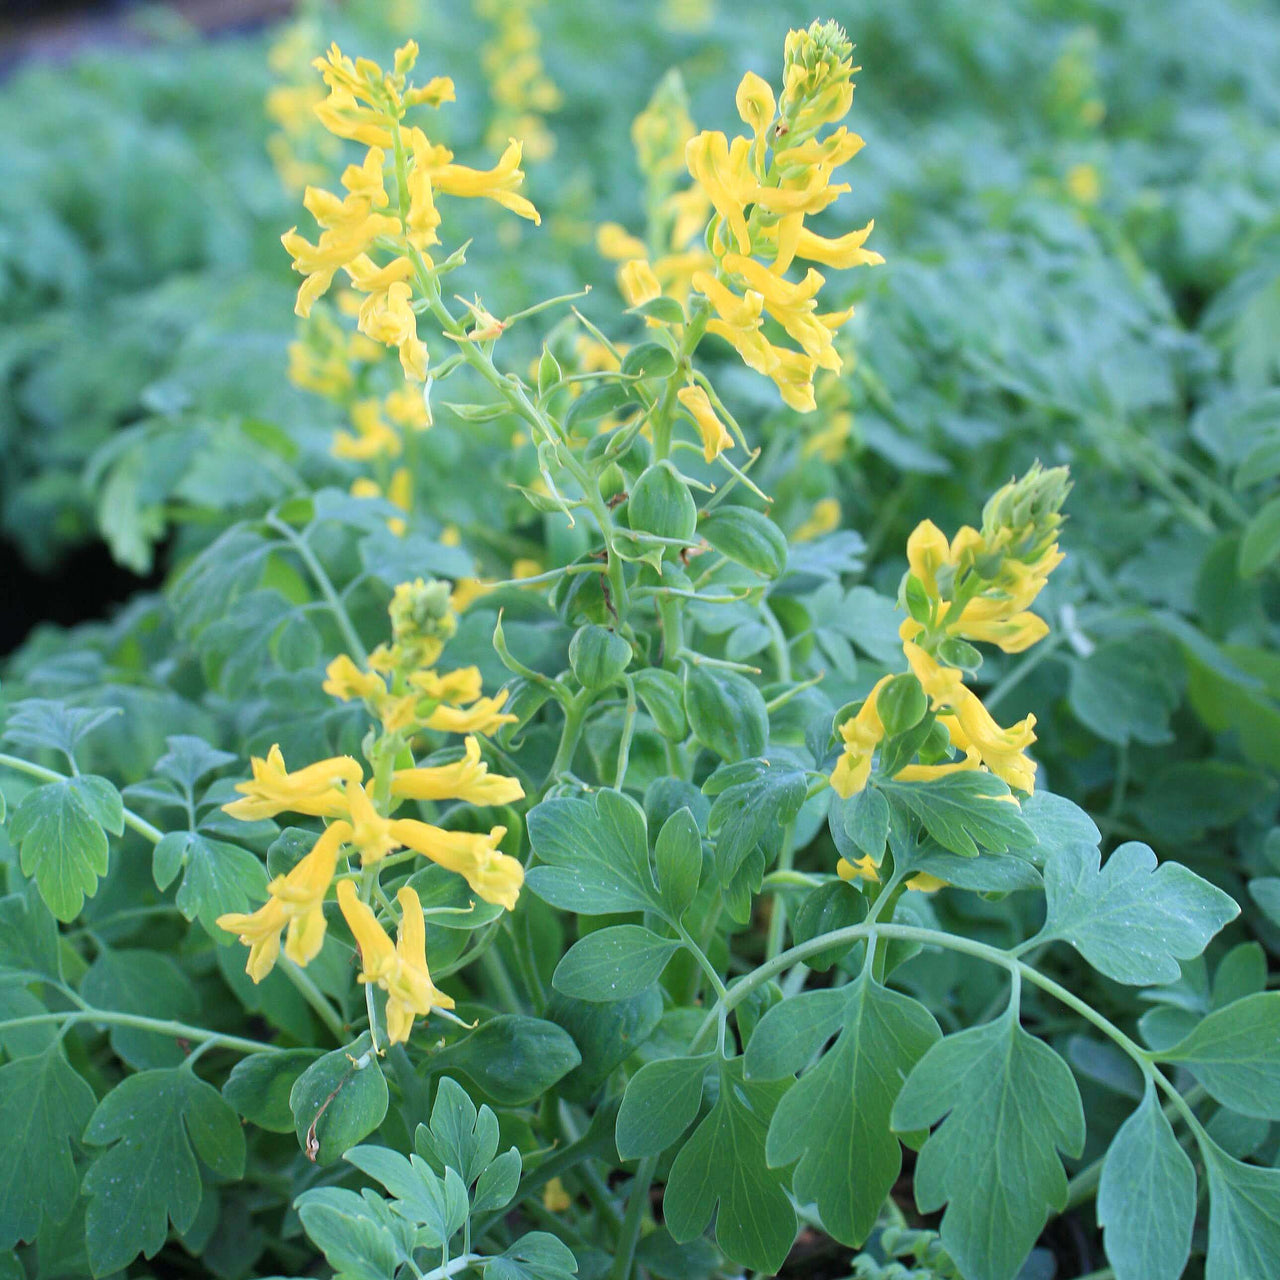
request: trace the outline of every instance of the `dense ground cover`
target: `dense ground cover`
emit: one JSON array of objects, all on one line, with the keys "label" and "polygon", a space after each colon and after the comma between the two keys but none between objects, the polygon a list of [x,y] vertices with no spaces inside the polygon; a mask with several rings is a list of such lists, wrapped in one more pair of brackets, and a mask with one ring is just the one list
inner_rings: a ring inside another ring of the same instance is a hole
[{"label": "dense ground cover", "polygon": [[[36,1277],[160,1273],[353,1275],[702,1276],[809,1275],[1228,1277],[1280,1273],[1280,997],[1267,989],[1280,931],[1280,666],[1275,653],[1280,526],[1280,21],[1254,5],[894,3],[849,14],[859,88],[846,122],[848,60],[829,29],[782,41],[816,16],[795,5],[500,5],[317,8],[259,38],[104,54],[16,72],[0,93],[0,520],[12,555],[42,573],[94,543],[147,582],[105,620],[36,629],[3,668],[0,1106],[28,1153],[0,1181],[0,1267]],[[365,72],[332,64],[330,96],[310,63],[331,41],[384,66],[415,37],[422,98],[401,121],[402,82],[349,103]],[[825,276],[815,310],[788,253]]]}]

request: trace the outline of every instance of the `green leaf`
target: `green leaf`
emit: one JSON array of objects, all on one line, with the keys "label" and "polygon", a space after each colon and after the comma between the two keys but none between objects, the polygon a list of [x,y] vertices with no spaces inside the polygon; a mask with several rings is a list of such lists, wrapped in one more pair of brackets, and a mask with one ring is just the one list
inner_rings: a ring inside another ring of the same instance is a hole
[{"label": "green leaf", "polygon": [[552,1234],[541,1232],[529,1232],[500,1255],[486,1260],[484,1270],[485,1280],[571,1280],[578,1272],[577,1260],[571,1250]]},{"label": "green leaf", "polygon": [[1180,1043],[1159,1053],[1160,1060],[1186,1065],[1213,1099],[1242,1114],[1263,1119],[1280,1119],[1280,992],[1263,992],[1240,999],[1207,1015]]},{"label": "green leaf", "polygon": [[729,559],[768,579],[777,578],[787,566],[787,543],[785,535],[767,516],[743,506],[722,506],[703,518],[698,525],[698,532],[714,548]]},{"label": "green leaf", "polygon": [[656,982],[674,953],[682,947],[679,940],[663,938],[642,926],[623,924],[592,932],[575,943],[559,962],[552,978],[553,987],[565,994],[588,1001],[603,1002],[628,998]]},{"label": "green leaf", "polygon": [[521,1015],[500,1015],[484,1022],[473,1032],[436,1054],[430,1063],[434,1069],[460,1072],[491,1098],[502,1105],[520,1105],[538,1098],[581,1062],[578,1049],[567,1032],[553,1022]]},{"label": "green leaf", "polygon": [[934,1045],[914,1068],[893,1108],[892,1126],[901,1133],[937,1127],[922,1147],[916,1168],[915,1195],[920,1212],[931,1213],[947,1205],[941,1228],[941,1240],[962,1273],[990,1280],[1014,1280],[1050,1213],[1066,1206],[1067,1182],[1057,1151],[1077,1157],[1083,1148],[1085,1128],[1081,1098],[1069,1068],[1053,1050],[1020,1028],[1013,1006],[995,1022],[951,1035]]},{"label": "green leaf", "polygon": [[767,1273],[777,1272],[786,1257],[796,1236],[796,1216],[782,1183],[782,1175],[769,1167],[766,1158],[766,1137],[774,1111],[786,1090],[785,1084],[746,1081],[740,1059],[720,1063],[720,1090],[715,1104],[681,1149],[672,1164],[663,1199],[665,1224],[678,1244],[690,1241],[702,1233],[718,1204],[715,1239],[722,1250],[737,1264]]},{"label": "green leaf", "polygon": [[1069,693],[1070,706],[1077,719],[1103,739],[1117,745],[1127,745],[1131,740],[1155,746],[1172,740],[1169,719],[1180,703],[1183,665],[1176,643],[1162,633],[1149,631],[1137,635],[1103,642],[1086,658],[1072,660]]},{"label": "green leaf", "polygon": [[683,741],[688,735],[688,726],[684,708],[683,687],[678,676],[671,672],[656,667],[638,670],[633,677],[639,699],[654,722],[655,727],[662,736],[673,741]]},{"label": "green leaf", "polygon": [[679,921],[691,904],[698,888],[702,869],[702,848],[700,831],[691,810],[686,805],[672,813],[662,826],[655,844],[655,860],[661,897],[673,920]]},{"label": "green leaf", "polygon": [[646,1064],[629,1081],[617,1118],[616,1141],[619,1154],[624,1160],[659,1154],[677,1141],[696,1117],[702,1099],[704,1076],[715,1059],[712,1054],[690,1058],[680,1057],[664,1059]]},{"label": "green leaf", "polygon": [[188,794],[193,792],[200,780],[210,772],[235,762],[237,758],[234,754],[216,749],[201,738],[190,735],[174,735],[166,738],[167,752],[155,762],[153,772],[176,783]]},{"label": "green leaf", "polygon": [[872,857],[878,865],[883,856],[887,841],[891,816],[890,806],[881,791],[872,787],[867,787],[846,800],[836,797],[829,810],[828,821],[834,842],[841,855],[851,861],[857,861],[866,856]]},{"label": "green leaf", "polygon": [[1231,1158],[1213,1143],[1202,1139],[1199,1144],[1204,1158],[1209,1190],[1209,1230],[1205,1274],[1206,1280],[1240,1280],[1280,1275],[1280,1169],[1248,1165]]},{"label": "green leaf", "polygon": [[1016,806],[1005,799],[1010,793],[1009,788],[993,774],[977,770],[954,773],[926,782],[904,783],[884,779],[876,784],[890,801],[914,815],[933,839],[946,849],[966,857],[976,857],[980,851],[1005,853],[1034,847],[1035,837]]},{"label": "green leaf", "polygon": [[[849,883],[836,879],[820,885],[807,894],[796,911],[792,923],[793,943],[800,945],[827,933],[861,923],[867,912],[867,899]],[[853,942],[831,946],[807,956],[804,963],[816,972],[825,972],[853,947]]]},{"label": "green leaf", "polygon": [[331,1164],[380,1125],[386,1113],[389,1099],[387,1085],[377,1058],[370,1053],[371,1042],[367,1031],[348,1047],[327,1053],[309,1066],[293,1083],[289,1099],[294,1131],[301,1149],[319,1165]]},{"label": "green leaf", "polygon": [[911,852],[909,860],[911,869],[932,875],[952,886],[973,891],[1007,893],[1025,889],[1039,888],[1042,883],[1040,874],[1024,852],[1004,854],[987,851],[977,858],[964,857],[944,849],[928,840]]},{"label": "green leaf", "polygon": [[729,777],[735,780],[717,795],[710,812],[709,831],[713,841],[717,873],[722,884],[729,884],[751,852],[768,833],[777,831],[795,819],[806,799],[807,776],[799,769],[754,759],[717,771],[703,788],[710,794]]},{"label": "green leaf", "polygon": [[531,846],[543,865],[531,868],[526,877],[528,888],[553,906],[587,915],[663,908],[650,867],[644,812],[632,800],[615,790],[600,790],[593,800],[558,798],[543,801],[527,815]]},{"label": "green leaf", "polygon": [[92,1089],[69,1064],[57,1042],[38,1055],[21,1058],[0,1068],[0,1124],[10,1156],[0,1166],[0,1249],[10,1249],[19,1241],[33,1241],[43,1219],[51,1223],[63,1222],[71,1212],[79,1192],[79,1178],[73,1160],[74,1144],[80,1137],[96,1103]]},{"label": "green leaf", "polygon": [[1196,1178],[1192,1163],[1179,1144],[1159,1104],[1154,1085],[1148,1079],[1141,1104],[1118,1130],[1106,1154],[1097,1195],[1097,1218],[1103,1229],[1107,1257],[1119,1280],[1179,1280],[1189,1256],[1196,1203]]},{"label": "green leaf", "polygon": [[294,1131],[294,1119],[289,1103],[291,1091],[297,1079],[319,1056],[318,1050],[298,1049],[281,1052],[252,1054],[243,1058],[232,1070],[222,1089],[222,1095],[243,1117],[259,1127],[278,1134]]},{"label": "green leaf", "polygon": [[343,1188],[323,1187],[304,1192],[295,1202],[299,1216],[309,1237],[324,1254],[336,1276],[344,1280],[388,1280],[407,1259],[410,1251],[402,1236],[411,1230],[391,1214],[389,1208],[376,1196],[367,1199]]},{"label": "green leaf", "polygon": [[621,363],[621,372],[626,375],[648,378],[660,377],[665,378],[675,371],[676,367],[675,357],[666,345],[656,342],[647,342],[634,347],[627,351]]},{"label": "green leaf", "polygon": [[[139,949],[103,950],[85,975],[80,988],[85,999],[96,1008],[191,1023],[199,1017],[199,1003],[195,990],[181,968],[166,953]],[[186,1053],[172,1036],[116,1024],[110,1027],[111,1048],[130,1065],[141,1069],[179,1066]]]},{"label": "green leaf", "polygon": [[198,920],[209,935],[219,944],[228,945],[235,941],[232,935],[217,927],[216,919],[221,914],[249,912],[266,897],[267,872],[258,857],[238,846],[193,832],[169,832],[154,846],[152,869],[157,888],[165,890],[181,870],[185,874],[175,896],[176,907],[188,921]]},{"label": "green leaf", "polygon": [[763,756],[768,740],[768,717],[763,697],[755,686],[743,676],[735,672],[689,665],[685,673],[685,709],[691,730],[699,743],[728,762]]},{"label": "green leaf", "polygon": [[1134,810],[1156,835],[1172,842],[1184,842],[1204,831],[1226,829],[1274,794],[1277,783],[1269,774],[1227,760],[1181,761],[1160,770],[1147,780],[1145,790],[1134,806]]},{"label": "green leaf", "polygon": [[1259,573],[1280,556],[1280,495],[1273,498],[1254,514],[1242,535],[1238,556],[1238,568],[1242,577],[1251,577]]},{"label": "green leaf", "polygon": [[684,310],[680,303],[673,298],[661,295],[628,310],[627,314],[632,314],[654,319],[661,323],[681,325],[685,323]]},{"label": "green leaf", "polygon": [[424,1229],[420,1243],[433,1248],[440,1248],[449,1242],[468,1218],[469,1200],[466,1188],[456,1169],[447,1166],[442,1179],[418,1154],[407,1157],[387,1147],[373,1145],[354,1147],[345,1153],[346,1160],[384,1186],[392,1198],[392,1208],[407,1220]]},{"label": "green leaf", "polygon": [[931,1014],[917,1001],[879,985],[865,972],[844,988],[799,995],[777,1005],[764,1016],[748,1043],[744,1064],[748,1075],[774,1077],[803,1070],[823,1042],[838,1032],[838,1039],[780,1100],[770,1125],[766,1150],[769,1165],[780,1168],[798,1161],[791,1184],[800,1203],[816,1203],[824,1226],[838,1241],[859,1246],[869,1235],[901,1168],[901,1145],[890,1127],[890,1114],[904,1079],[942,1034]]},{"label": "green leaf", "polygon": [[1037,866],[1043,867],[1059,850],[1081,845],[1088,849],[1096,849],[1101,841],[1101,834],[1096,825],[1086,812],[1070,800],[1038,788],[1035,793],[1021,802],[1021,814],[1038,841],[1035,848],[1024,853],[1026,857],[1033,858]]},{"label": "green leaf", "polygon": [[77,917],[86,896],[92,897],[108,867],[107,830],[119,836],[123,829],[123,805],[118,790],[105,778],[83,775],[39,787],[26,795],[10,820],[10,830],[21,851],[22,873],[34,877],[47,904],[58,919],[67,923]]},{"label": "green leaf", "polygon": [[74,759],[75,749],[80,740],[95,728],[120,713],[119,707],[71,707],[60,701],[32,698],[18,701],[9,706],[3,733],[0,739],[15,746],[38,750],[46,748],[60,752]]},{"label": "green leaf", "polygon": [[498,1122],[492,1110],[485,1105],[478,1108],[459,1084],[446,1076],[439,1081],[428,1126],[419,1125],[415,1134],[415,1147],[440,1175],[448,1168],[454,1168],[467,1186],[471,1185],[493,1158],[497,1150],[499,1134]]},{"label": "green leaf", "polygon": [[630,998],[605,1004],[593,1003],[556,993],[548,1003],[544,1014],[571,1035],[581,1055],[581,1063],[559,1082],[557,1089],[569,1101],[587,1101],[610,1074],[651,1037],[663,1016],[663,996],[658,986],[648,986]]},{"label": "green leaf", "polygon": [[147,1071],[125,1078],[99,1103],[85,1131],[84,1142],[108,1148],[96,1156],[84,1179],[84,1193],[90,1198],[86,1215],[86,1238],[94,1275],[105,1275],[127,1266],[140,1252],[150,1258],[165,1244],[171,1223],[180,1234],[193,1225],[203,1192],[195,1154],[218,1175],[235,1179],[243,1175],[245,1152],[243,1132],[234,1110],[217,1092],[185,1066],[174,1069]]},{"label": "green leaf", "polygon": [[1157,864],[1155,853],[1145,844],[1129,842],[1114,850],[1101,870],[1099,852],[1080,844],[1059,851],[1046,866],[1047,918],[1042,937],[1066,940],[1100,973],[1128,985],[1153,985],[1176,981],[1180,972],[1178,961],[1199,956],[1213,936],[1240,913],[1234,899],[1178,863]]},{"label": "green leaf", "polygon": [[0,897],[0,967],[43,973],[57,980],[62,978],[59,936],[55,920],[33,885],[28,885],[20,892]]}]

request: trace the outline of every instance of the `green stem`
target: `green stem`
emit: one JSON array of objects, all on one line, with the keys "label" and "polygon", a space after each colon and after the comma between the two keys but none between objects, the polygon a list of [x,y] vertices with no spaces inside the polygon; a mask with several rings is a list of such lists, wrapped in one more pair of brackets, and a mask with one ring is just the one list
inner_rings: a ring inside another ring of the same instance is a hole
[{"label": "green stem", "polygon": [[649,1205],[649,1194],[652,1181],[657,1165],[657,1156],[650,1156],[640,1160],[631,1188],[612,1269],[609,1274],[609,1280],[630,1280],[634,1255],[646,1211]]},{"label": "green stem", "polygon": [[30,1015],[0,1022],[0,1032],[38,1025],[71,1025],[83,1022],[89,1022],[130,1027],[200,1044],[211,1043],[219,1047],[237,1050],[246,1054],[279,1052],[278,1046],[222,1033],[176,1021],[156,1019],[144,1016],[89,1008],[75,1011],[65,1011]]},{"label": "green stem", "polygon": [[[0,764],[47,782],[67,781],[69,776],[11,755],[0,753]],[[123,808],[123,820],[126,825],[151,842],[158,843],[163,838],[165,833],[129,809]]]},{"label": "green stem", "polygon": [[494,946],[490,946],[481,953],[480,960],[483,971],[497,989],[499,1002],[508,1013],[519,1014],[523,1012],[523,1005],[501,957]]},{"label": "green stem", "polygon": [[767,601],[761,600],[760,613],[771,637],[771,652],[777,671],[778,682],[790,683],[792,679],[792,672],[788,639]]},{"label": "green stem", "polygon": [[[870,922],[831,931],[792,948],[768,960],[733,983],[720,1003],[724,1013],[730,1012],[755,989],[789,967],[826,948],[859,941],[874,934],[884,938],[940,947],[990,962],[1046,992],[1098,1029],[1136,1062],[1145,1077],[1153,1080],[1199,1139],[1207,1135],[1185,1098],[1164,1075],[1154,1068],[1152,1056],[1112,1022],[1060,984],[1009,953],[977,941],[926,928]],[[715,1018],[722,1016],[720,1008],[709,1011],[692,1043],[697,1046]]]},{"label": "green stem", "polygon": [[303,562],[324,599],[340,631],[353,659],[363,667],[368,661],[368,652],[355,629],[354,625],[333,584],[323,566],[303,537],[284,521],[272,514],[266,518],[266,524],[280,534],[292,547]]},{"label": "green stem", "polygon": [[1018,663],[983,697],[983,701],[989,711],[993,710],[1007,695],[1042,663],[1056,652],[1067,639],[1067,632],[1059,631],[1049,637]]},{"label": "green stem", "polygon": [[539,797],[543,795],[559,776],[570,768],[581,734],[586,711],[590,704],[590,691],[583,689],[565,705],[562,733],[555,757]]},{"label": "green stem", "polygon": [[279,957],[278,964],[286,977],[320,1019],[336,1040],[343,1044],[347,1038],[347,1031],[339,1014],[314,982],[300,966],[283,954]]}]

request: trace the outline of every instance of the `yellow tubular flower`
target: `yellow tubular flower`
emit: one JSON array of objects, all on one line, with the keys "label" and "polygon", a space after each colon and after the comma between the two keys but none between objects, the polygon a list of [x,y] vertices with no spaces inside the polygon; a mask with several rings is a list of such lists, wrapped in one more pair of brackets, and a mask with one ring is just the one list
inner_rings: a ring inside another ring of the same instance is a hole
[{"label": "yellow tubular flower", "polygon": [[1023,753],[1037,740],[1033,731],[1036,720],[1032,714],[1005,730],[999,726],[973,691],[960,686],[951,707],[955,715],[939,717],[949,730],[954,744],[962,750],[976,749],[985,765],[1012,788],[1030,793],[1034,791],[1036,764]]},{"label": "yellow tubular flower", "polygon": [[278,745],[273,745],[265,759],[251,759],[252,780],[237,784],[236,788],[246,798],[223,805],[223,810],[231,816],[246,821],[270,818],[286,811],[313,816],[334,817],[344,814],[346,803],[341,784],[360,783],[364,772],[356,760],[348,756],[326,759],[291,773],[287,771]]},{"label": "yellow tubular flower", "polygon": [[399,770],[393,774],[391,792],[393,797],[423,801],[458,800],[477,805],[502,805],[514,803],[525,795],[519,780],[499,775],[489,775],[487,763],[482,762],[478,738],[469,735],[465,741],[465,757],[450,765]]},{"label": "yellow tubular flower", "polygon": [[816,503],[810,516],[792,534],[793,541],[800,542],[809,541],[829,533],[839,528],[841,517],[840,505],[836,499],[828,497],[821,499]]},{"label": "yellow tubular flower", "polygon": [[705,461],[710,462],[722,452],[733,446],[733,438],[716,414],[704,389],[699,386],[686,386],[677,391],[677,399],[694,421],[702,440]]},{"label": "yellow tubular flower", "polygon": [[839,725],[839,732],[844,741],[844,750],[830,778],[831,786],[841,798],[847,799],[865,789],[870,775],[873,754],[884,736],[884,728],[877,709],[878,695],[893,677],[885,676],[880,679],[868,694],[859,712]]},{"label": "yellow tubular flower", "polygon": [[424,721],[425,727],[440,732],[489,735],[505,724],[516,722],[517,716],[500,712],[507,696],[504,691],[495,697],[483,697],[466,709],[440,705]]},{"label": "yellow tubular flower", "polygon": [[376,984],[387,993],[386,1016],[388,1039],[393,1044],[409,1040],[415,1016],[427,1017],[435,1008],[452,1009],[455,1002],[432,983],[426,960],[424,919],[419,897],[409,886],[402,887],[396,897],[403,914],[394,946],[367,903],[361,902],[352,881],[344,880],[338,886],[339,906],[360,949],[362,969],[359,982]]},{"label": "yellow tubular flower", "polygon": [[618,272],[619,289],[629,307],[637,307],[661,294],[662,288],[649,262],[643,258],[637,257],[626,262]]},{"label": "yellow tubular flower", "polygon": [[237,935],[251,949],[246,971],[257,984],[271,971],[279,955],[281,930],[287,928],[284,953],[299,966],[306,966],[321,950],[326,930],[323,901],[334,875],[341,846],[351,837],[352,829],[348,823],[339,821],[329,826],[310,851],[286,875],[275,877],[268,886],[269,900],[253,914],[228,913],[217,918],[218,927]]},{"label": "yellow tubular flower", "polygon": [[362,867],[378,863],[401,845],[392,834],[392,822],[379,813],[362,785],[353,782],[346,789],[350,827],[349,841],[359,849]]},{"label": "yellow tubular flower", "polygon": [[392,821],[391,832],[398,842],[451,871],[461,875],[483,900],[513,911],[524,879],[524,869],[519,861],[499,851],[496,847],[506,832],[506,827],[496,826],[488,834],[450,831],[417,820],[403,819]]},{"label": "yellow tubular flower", "polygon": [[344,701],[359,699],[373,701],[386,695],[386,687],[382,677],[375,673],[362,671],[347,654],[342,654],[332,660],[326,669],[326,680],[323,685],[323,691]]},{"label": "yellow tubular flower", "polygon": [[[838,861],[836,870],[839,877],[847,882],[863,880],[878,884],[881,878],[877,866],[869,855],[852,862],[842,857]],[[931,893],[947,886],[947,882],[922,871],[912,876],[905,882],[908,889]]]},{"label": "yellow tubular flower", "polygon": [[515,188],[522,183],[524,175],[520,167],[522,152],[521,142],[511,138],[496,166],[489,171],[480,171],[449,163],[441,164],[432,171],[431,176],[435,189],[442,193],[456,196],[489,198],[522,217],[540,225],[540,214],[528,199],[516,193]]},{"label": "yellow tubular flower", "polygon": [[731,146],[724,134],[717,131],[704,131],[689,141],[686,148],[686,161],[690,174],[706,193],[716,212],[727,226],[741,254],[751,253],[751,238],[744,206],[756,199],[760,189],[750,165],[751,143],[745,138],[735,138]]},{"label": "yellow tubular flower", "polygon": [[432,669],[416,672],[409,676],[409,683],[424,696],[453,705],[468,704],[476,701],[482,694],[482,678],[478,667],[472,666],[458,669],[443,675]]}]

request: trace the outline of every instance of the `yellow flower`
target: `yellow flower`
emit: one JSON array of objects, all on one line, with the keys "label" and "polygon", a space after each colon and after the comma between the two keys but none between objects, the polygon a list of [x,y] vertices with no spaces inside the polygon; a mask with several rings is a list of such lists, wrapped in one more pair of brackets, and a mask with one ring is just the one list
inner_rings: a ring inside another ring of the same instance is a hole
[{"label": "yellow flower", "polygon": [[554,1177],[546,1185],[543,1192],[543,1204],[548,1211],[554,1213],[562,1213],[572,1206],[573,1201],[567,1192],[560,1178]]},{"label": "yellow flower", "polygon": [[281,931],[288,927],[284,950],[289,959],[304,967],[321,951],[326,929],[323,901],[334,875],[341,846],[351,836],[352,828],[340,820],[329,826],[310,851],[287,874],[274,878],[268,886],[269,900],[253,914],[228,913],[217,918],[219,927],[238,936],[250,949],[246,971],[257,984],[272,971],[279,954]]},{"label": "yellow flower", "polygon": [[362,969],[359,982],[375,984],[387,993],[386,1016],[388,1039],[393,1044],[409,1040],[415,1016],[426,1017],[435,1008],[453,1009],[454,1000],[434,986],[428,969],[425,946],[425,923],[419,898],[412,888],[404,885],[396,895],[402,913],[396,944],[392,943],[369,906],[360,900],[351,880],[343,880],[338,885],[338,903],[360,950]]},{"label": "yellow flower", "polygon": [[618,272],[618,280],[620,292],[630,307],[637,307],[660,295],[662,291],[660,284],[647,260],[638,256],[626,262]]},{"label": "yellow flower", "polygon": [[517,716],[500,712],[507,698],[505,691],[494,697],[481,698],[468,708],[459,708],[440,705],[428,715],[424,722],[425,727],[439,732],[489,735],[505,724],[516,722]]},{"label": "yellow flower", "polygon": [[974,692],[961,685],[951,705],[953,715],[943,715],[938,718],[949,730],[953,744],[962,750],[976,749],[985,765],[1012,788],[1030,793],[1034,791],[1036,764],[1023,753],[1037,740],[1034,732],[1035,718],[1032,714],[1005,730],[998,725]]},{"label": "yellow flower", "polygon": [[401,845],[392,832],[393,823],[378,812],[361,783],[350,783],[346,789],[346,795],[350,825],[349,841],[359,849],[362,867],[378,863]]},{"label": "yellow flower", "polygon": [[524,869],[519,861],[499,851],[496,847],[506,832],[506,827],[496,826],[488,834],[450,831],[414,819],[402,819],[391,822],[391,833],[398,842],[451,871],[461,875],[483,900],[500,905],[509,910],[514,909],[524,878]]},{"label": "yellow flower", "polygon": [[494,169],[482,171],[451,163],[452,153],[443,148],[437,148],[429,172],[434,189],[440,193],[462,197],[489,198],[522,217],[540,225],[540,215],[530,201],[515,191],[525,178],[521,168],[522,144],[512,137]]},{"label": "yellow flower", "polygon": [[751,142],[743,137],[735,138],[731,146],[723,132],[705,131],[689,140],[685,155],[690,174],[707,194],[717,214],[727,226],[740,253],[751,253],[751,239],[745,207],[756,199],[760,188],[750,164]]},{"label": "yellow flower", "polygon": [[273,817],[285,811],[314,816],[335,817],[345,813],[346,803],[342,785],[363,780],[363,770],[356,760],[348,756],[326,759],[291,773],[287,771],[279,745],[273,745],[265,759],[255,757],[251,760],[252,780],[237,784],[236,788],[245,798],[222,806],[230,816],[247,821]]},{"label": "yellow flower", "polygon": [[[837,862],[837,876],[846,881],[863,880],[878,884],[881,879],[878,868],[871,856],[867,856],[852,862],[842,857]],[[920,872],[908,878],[905,883],[908,889],[931,893],[948,886],[948,882],[924,872]]]},{"label": "yellow flower", "polygon": [[819,500],[814,506],[811,514],[792,534],[793,541],[804,542],[823,536],[839,528],[841,517],[840,505],[836,499],[828,497]]},{"label": "yellow flower", "polygon": [[1075,200],[1082,204],[1092,205],[1097,203],[1101,194],[1101,180],[1096,167],[1087,163],[1081,163],[1070,166],[1066,174],[1065,183],[1068,191]]},{"label": "yellow flower", "polygon": [[873,754],[884,736],[885,731],[877,709],[878,695],[893,677],[885,676],[880,679],[869,693],[857,714],[844,721],[838,728],[844,743],[843,752],[830,777],[831,786],[841,798],[847,799],[865,788],[870,775]]},{"label": "yellow flower", "polygon": [[326,680],[323,685],[323,691],[346,702],[356,698],[374,702],[386,695],[386,686],[381,676],[373,672],[363,672],[348,655],[342,654],[333,659],[326,669]]},{"label": "yellow flower", "polygon": [[677,399],[693,419],[702,441],[705,461],[710,462],[726,449],[733,447],[733,437],[716,414],[704,389],[699,386],[686,386],[677,391]]},{"label": "yellow flower", "polygon": [[442,674],[433,669],[419,671],[409,675],[409,683],[425,697],[455,705],[475,702],[482,694],[482,677],[478,667],[470,666]]},{"label": "yellow flower", "polygon": [[427,348],[417,335],[416,317],[411,304],[412,292],[408,282],[397,280],[381,291],[370,293],[361,306],[358,323],[361,331],[374,340],[390,346],[398,346],[401,364],[406,377],[419,382],[425,380],[427,369]]},{"label": "yellow flower", "polygon": [[449,765],[398,770],[393,774],[391,792],[394,797],[424,801],[454,799],[477,805],[506,805],[522,798],[525,792],[518,780],[500,775],[489,775],[487,763],[482,762],[478,738],[469,735],[465,741],[465,755],[461,760]]}]

